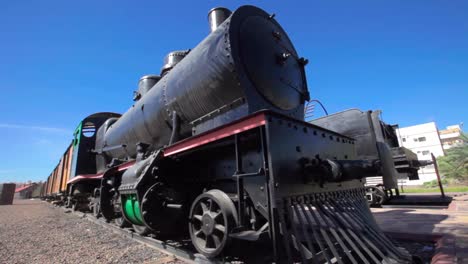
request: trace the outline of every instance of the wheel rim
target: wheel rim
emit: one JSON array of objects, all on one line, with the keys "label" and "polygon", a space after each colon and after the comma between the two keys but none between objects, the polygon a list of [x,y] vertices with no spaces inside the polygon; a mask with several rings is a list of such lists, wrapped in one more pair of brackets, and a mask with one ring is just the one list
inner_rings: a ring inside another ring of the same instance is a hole
[{"label": "wheel rim", "polygon": [[374,199],[373,200],[371,204],[372,205],[380,205],[384,203],[386,199],[385,194],[385,192],[377,187],[369,187],[369,191],[370,190],[372,194]]},{"label": "wheel rim", "polygon": [[193,209],[191,217],[191,233],[195,246],[204,252],[211,252],[216,251],[223,247],[224,241],[226,240],[228,231],[227,228],[226,218],[219,204],[211,198],[205,197],[198,201]]}]

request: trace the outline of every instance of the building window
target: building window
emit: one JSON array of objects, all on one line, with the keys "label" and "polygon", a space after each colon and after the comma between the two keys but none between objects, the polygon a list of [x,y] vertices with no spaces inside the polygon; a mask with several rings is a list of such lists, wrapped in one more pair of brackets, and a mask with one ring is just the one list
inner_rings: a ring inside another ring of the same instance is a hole
[{"label": "building window", "polygon": [[422,142],[426,141],[426,137],[421,137],[417,138],[413,138],[414,142]]},{"label": "building window", "polygon": [[430,151],[426,150],[427,151],[422,151],[422,155],[429,155],[430,153]]},{"label": "building window", "polygon": [[406,142],[406,138],[402,138],[402,141],[405,142]]}]

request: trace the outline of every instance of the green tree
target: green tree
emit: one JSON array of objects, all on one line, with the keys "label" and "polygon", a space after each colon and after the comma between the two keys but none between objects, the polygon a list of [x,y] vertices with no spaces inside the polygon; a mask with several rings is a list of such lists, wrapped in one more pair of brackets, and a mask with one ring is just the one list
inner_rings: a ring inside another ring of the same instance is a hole
[{"label": "green tree", "polygon": [[446,151],[446,155],[442,157],[437,158],[437,161],[439,168],[440,173],[448,179],[457,181],[458,182],[464,182],[468,183],[468,138],[466,134],[462,134],[460,137],[464,142],[462,145],[451,148]]}]

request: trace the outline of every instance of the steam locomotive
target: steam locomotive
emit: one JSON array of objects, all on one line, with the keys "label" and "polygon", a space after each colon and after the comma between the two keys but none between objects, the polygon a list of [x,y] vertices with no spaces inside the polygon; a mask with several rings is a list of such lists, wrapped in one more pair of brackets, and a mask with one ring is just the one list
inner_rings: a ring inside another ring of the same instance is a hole
[{"label": "steam locomotive", "polygon": [[252,6],[243,6],[232,12],[225,8],[213,8],[208,15],[211,33],[192,50],[171,52],[166,57],[160,75],[143,76],[133,97],[134,103],[123,115],[112,113],[96,113],[84,119],[74,133],[74,140],[49,178],[43,192],[43,197],[60,196],[66,205],[78,210],[90,207],[96,216],[102,215],[107,221],[114,221],[122,227],[131,225],[135,231],[142,235],[151,233],[162,238],[183,234],[190,238],[196,250],[210,259],[222,255],[233,241],[258,241],[266,238],[272,249],[271,262],[337,263],[411,263],[411,255],[395,246],[381,231],[375,222],[365,199],[364,177],[380,174],[383,165],[381,157],[364,159],[356,153],[356,139],[304,121],[304,104],[309,98],[304,68],[308,61],[299,56],[287,34],[271,14]]}]

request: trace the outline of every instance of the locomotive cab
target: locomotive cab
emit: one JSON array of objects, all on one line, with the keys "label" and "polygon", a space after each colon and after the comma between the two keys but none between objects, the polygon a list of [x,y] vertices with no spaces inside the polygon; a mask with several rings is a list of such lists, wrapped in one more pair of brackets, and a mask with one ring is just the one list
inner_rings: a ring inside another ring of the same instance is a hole
[{"label": "locomotive cab", "polygon": [[75,209],[85,206],[89,203],[89,197],[92,196],[94,189],[99,186],[100,182],[96,177],[97,173],[97,157],[95,151],[94,152],[98,129],[102,126],[107,119],[119,117],[121,115],[114,113],[102,112],[100,113],[96,113],[87,117],[81,121],[75,130],[71,148],[72,149],[71,158],[71,165],[69,169],[69,175],[67,183],[67,194],[68,192],[67,206],[71,206]]},{"label": "locomotive cab", "polygon": [[99,129],[107,119],[121,116],[115,113],[97,113],[87,117],[80,122],[74,133],[73,146],[72,165],[70,179],[80,175],[97,174],[96,163],[96,155],[94,152],[98,128]]}]

